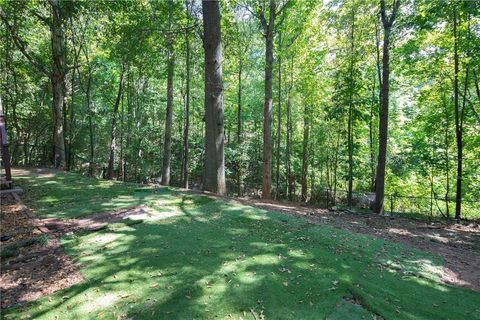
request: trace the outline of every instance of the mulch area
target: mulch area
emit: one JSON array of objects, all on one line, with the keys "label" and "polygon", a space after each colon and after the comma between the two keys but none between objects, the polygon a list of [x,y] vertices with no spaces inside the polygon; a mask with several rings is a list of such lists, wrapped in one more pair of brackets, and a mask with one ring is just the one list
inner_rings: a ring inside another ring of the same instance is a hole
[{"label": "mulch area", "polygon": [[1,308],[24,304],[25,302],[32,301],[42,296],[47,295],[82,281],[82,277],[79,271],[79,266],[74,263],[62,250],[58,236],[47,229],[40,220],[36,218],[30,209],[18,202],[10,195],[2,195],[1,200],[0,229],[2,237],[1,248],[3,254],[0,264],[1,273],[0,282]]},{"label": "mulch area", "polygon": [[316,208],[303,205],[243,198],[223,198],[231,201],[264,209],[302,217],[312,223],[327,225],[343,229],[355,233],[371,235],[378,238],[405,244],[414,248],[440,255],[445,260],[445,266],[442,275],[442,281],[445,283],[480,291],[480,226],[478,222],[469,222],[465,224],[440,222],[427,222],[399,217],[380,216],[375,214],[356,213],[348,210],[329,210]]},{"label": "mulch area", "polygon": [[30,209],[10,195],[1,195],[0,229],[2,238],[1,245],[2,254],[9,253],[6,257],[2,257],[0,264],[0,285],[1,309],[17,305],[21,305],[57,291],[71,286],[83,280],[80,270],[80,265],[76,264],[64,253],[60,244],[61,236],[79,231],[96,231],[104,229],[108,224],[120,221],[127,218],[141,215],[146,213],[148,209],[144,206],[130,208],[100,213],[85,218],[75,219],[58,219],[52,218],[38,219]]}]

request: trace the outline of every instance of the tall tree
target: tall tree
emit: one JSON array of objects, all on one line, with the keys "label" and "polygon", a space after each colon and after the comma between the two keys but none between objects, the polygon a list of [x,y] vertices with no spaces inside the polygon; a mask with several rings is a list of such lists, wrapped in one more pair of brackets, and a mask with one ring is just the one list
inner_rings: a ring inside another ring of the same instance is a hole
[{"label": "tall tree", "polygon": [[[186,72],[185,113],[184,121],[183,144],[183,151],[182,171],[183,173],[182,182],[184,189],[189,187],[189,141],[190,117],[190,89],[191,67],[191,61],[190,56],[191,52],[190,43],[190,35],[191,31],[188,26],[185,32],[185,49],[186,53],[185,58]],[[185,2],[187,21],[190,22],[190,8],[191,2],[187,0]]]},{"label": "tall tree", "polygon": [[173,107],[173,82],[175,62],[174,43],[173,25],[174,1],[168,1],[168,17],[169,20],[167,46],[168,53],[167,60],[167,102],[165,120],[164,142],[163,147],[163,156],[162,169],[161,184],[166,186],[170,185],[170,167],[171,151],[172,137]]},{"label": "tall tree", "polygon": [[264,98],[263,141],[263,153],[262,188],[262,197],[266,199],[271,198],[272,176],[272,117],[273,95],[273,45],[275,27],[276,20],[289,3],[287,0],[280,7],[278,1],[273,0],[269,0],[267,9],[263,2],[259,2],[254,14],[260,21],[263,30],[263,34],[265,41],[265,75]]},{"label": "tall tree", "polygon": [[457,21],[457,9],[454,4],[453,15],[453,23],[454,45],[454,103],[455,125],[455,132],[457,147],[457,167],[456,190],[456,196],[455,203],[456,201],[455,212],[455,219],[460,219],[461,215],[462,186],[462,170],[463,146],[462,135],[461,118],[459,104],[459,65],[458,44]]},{"label": "tall tree", "polygon": [[373,211],[379,213],[383,210],[383,206],[385,189],[385,180],[386,158],[388,134],[388,121],[389,99],[390,56],[390,38],[392,27],[397,15],[401,0],[394,0],[392,12],[388,16],[385,1],[386,0],[380,0],[381,8],[381,18],[384,32],[383,45],[382,70],[381,101],[379,120],[379,145],[377,165],[375,191],[375,197],[373,205]]},{"label": "tall tree", "polygon": [[301,194],[301,201],[304,202],[307,200],[307,185],[308,165],[309,161],[308,160],[309,155],[308,153],[309,139],[310,121],[309,108],[307,104],[305,104],[304,109],[304,121],[303,136],[302,171]]},{"label": "tall tree", "polygon": [[114,105],[112,116],[111,127],[111,132],[110,149],[109,160],[106,179],[112,179],[113,177],[115,153],[117,148],[117,121],[119,108],[120,104],[123,94],[125,84],[125,80],[126,64],[122,62],[120,75],[119,84],[117,95]]},{"label": "tall tree", "polygon": [[355,81],[354,77],[355,63],[355,9],[352,8],[350,43],[350,50],[351,58],[350,56],[349,85],[349,90],[348,113],[348,123],[347,127],[348,141],[348,193],[347,198],[348,206],[352,206],[353,188],[353,116]]},{"label": "tall tree", "polygon": [[221,19],[219,1],[203,0],[202,5],[204,33],[203,34],[203,41],[205,53],[205,147],[204,174],[204,189],[222,195],[226,193],[224,150],[224,121],[223,98],[222,62]]},{"label": "tall tree", "polygon": [[63,25],[65,20],[64,15],[65,8],[62,8],[59,0],[49,0],[51,7],[51,33],[52,55],[53,61],[51,78],[53,98],[52,103],[53,107],[55,128],[54,131],[54,143],[55,147],[54,162],[54,166],[59,169],[65,169],[65,152],[64,121],[63,107],[65,103],[66,79],[67,72],[65,59],[64,36]]},{"label": "tall tree", "polygon": [[4,11],[0,11],[0,16],[9,30],[16,46],[29,62],[42,73],[50,78],[52,90],[52,108],[54,124],[53,132],[54,142],[54,167],[60,169],[65,169],[66,162],[65,151],[64,120],[63,105],[64,107],[66,96],[66,78],[67,72],[65,52],[64,29],[64,24],[66,17],[66,6],[62,6],[61,0],[48,0],[50,7],[50,18],[43,17],[39,14],[35,14],[43,23],[49,27],[51,40],[51,69],[44,66],[37,56],[33,55],[30,51],[28,46],[18,34],[14,24],[13,26]]},{"label": "tall tree", "polygon": [[[275,180],[276,184],[275,191],[275,199],[278,199],[280,190],[280,153],[281,131],[281,112],[282,90],[282,61],[280,53],[278,56],[278,90],[277,113],[277,124],[276,157],[276,167]],[[278,50],[281,51],[282,42],[281,33],[279,33],[278,40]]]},{"label": "tall tree", "polygon": [[287,103],[286,110],[287,115],[286,124],[287,128],[286,141],[286,163],[287,189],[288,199],[293,202],[294,188],[294,180],[292,172],[291,158],[292,154],[292,137],[293,133],[292,114],[292,100],[293,74],[293,56],[290,62],[290,80],[286,90],[287,98]]}]

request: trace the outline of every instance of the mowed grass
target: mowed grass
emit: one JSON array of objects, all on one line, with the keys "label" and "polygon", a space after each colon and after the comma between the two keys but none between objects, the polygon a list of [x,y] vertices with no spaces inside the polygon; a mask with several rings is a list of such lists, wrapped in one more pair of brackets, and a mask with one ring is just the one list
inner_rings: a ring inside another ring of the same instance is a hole
[{"label": "mowed grass", "polygon": [[85,216],[99,212],[125,208],[151,203],[159,192],[165,192],[161,189],[154,189],[134,183],[124,183],[116,181],[94,179],[69,172],[60,173],[54,170],[42,169],[42,173],[38,174],[35,169],[22,171],[22,175],[15,177],[15,183],[23,189],[22,200],[30,207],[35,210],[36,214],[41,217],[51,217],[67,219]]},{"label": "mowed grass", "polygon": [[[385,319],[480,319],[480,293],[474,291],[441,284],[437,275],[443,263],[439,257],[401,245],[365,236],[352,234],[342,230],[308,223],[302,219],[282,214],[224,202],[197,195],[164,188],[156,190],[148,190],[138,202],[147,201],[161,211],[175,211],[176,216],[135,225],[113,224],[104,231],[66,237],[62,242],[67,253],[83,267],[84,282],[20,308],[7,310],[2,317],[7,319],[248,319],[366,319],[380,316]],[[75,179],[70,179],[74,174],[57,174],[50,186],[51,196],[61,203],[65,188],[75,188]],[[44,204],[33,197],[29,201],[48,216],[76,216],[75,210],[67,210],[67,205],[50,206],[46,212]],[[77,189],[78,201],[71,197],[68,203],[71,207],[84,208],[83,214],[94,211],[96,205],[90,207],[82,192],[91,193],[90,189]],[[137,193],[135,185],[125,185],[125,196]],[[33,190],[42,186],[33,176],[28,178]],[[108,204],[118,197],[118,193],[110,193],[112,198],[103,197]],[[103,184],[103,181],[92,180],[92,184]]]}]

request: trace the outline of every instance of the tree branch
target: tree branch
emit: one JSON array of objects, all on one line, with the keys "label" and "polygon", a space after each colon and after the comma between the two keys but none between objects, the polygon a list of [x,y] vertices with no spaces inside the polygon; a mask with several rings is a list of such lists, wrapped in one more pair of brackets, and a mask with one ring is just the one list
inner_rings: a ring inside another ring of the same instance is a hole
[{"label": "tree branch", "polygon": [[281,14],[282,14],[282,13],[287,6],[292,2],[291,0],[287,0],[279,9],[276,13],[275,15],[277,16]]},{"label": "tree branch", "polygon": [[385,0],[380,0],[381,10],[381,19],[384,26],[386,26],[388,22],[388,20],[386,16]]},{"label": "tree branch", "polygon": [[29,52],[27,44],[18,36],[13,26],[10,25],[7,18],[1,10],[0,13],[0,18],[4,23],[9,31],[16,46],[21,52],[28,61],[42,73],[49,77],[50,77],[50,72],[40,63],[36,60],[33,55]]},{"label": "tree branch", "polygon": [[265,34],[268,26],[265,16],[264,8],[262,4],[259,4],[259,7],[258,12],[256,12],[252,11],[247,5],[246,7],[249,12],[260,20],[261,25],[264,30]]},{"label": "tree branch", "polygon": [[48,26],[52,25],[51,24],[51,23],[50,19],[41,15],[36,11],[32,9],[33,10],[30,10],[31,13],[40,20]]},{"label": "tree branch", "polygon": [[393,8],[392,13],[388,22],[390,27],[391,26],[392,26],[394,21],[395,21],[400,5],[401,0],[394,0]]}]

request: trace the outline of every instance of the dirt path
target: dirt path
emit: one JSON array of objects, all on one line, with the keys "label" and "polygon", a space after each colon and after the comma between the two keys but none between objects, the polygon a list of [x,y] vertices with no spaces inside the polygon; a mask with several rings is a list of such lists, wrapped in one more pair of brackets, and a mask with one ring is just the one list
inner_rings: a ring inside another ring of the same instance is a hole
[{"label": "dirt path", "polygon": [[222,198],[228,201],[302,217],[311,222],[336,227],[356,233],[371,235],[375,237],[405,244],[418,249],[438,254],[444,258],[445,264],[442,280],[446,283],[458,286],[465,287],[480,291],[480,227],[479,223],[462,224],[430,223],[399,217],[388,217],[371,214],[362,214],[343,211],[334,211],[272,201],[264,201],[259,199],[231,198]]}]

